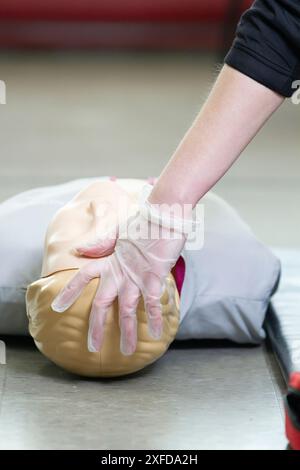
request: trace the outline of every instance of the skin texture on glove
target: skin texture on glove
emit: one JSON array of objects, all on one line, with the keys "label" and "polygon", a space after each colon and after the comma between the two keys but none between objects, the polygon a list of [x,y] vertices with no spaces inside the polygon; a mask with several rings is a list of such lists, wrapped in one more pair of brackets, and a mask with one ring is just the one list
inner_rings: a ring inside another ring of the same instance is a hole
[{"label": "skin texture on glove", "polygon": [[[153,339],[149,334],[147,326],[147,317],[142,299],[137,308],[137,348],[133,355],[125,356],[120,352],[120,335],[118,303],[115,299],[108,311],[105,326],[104,341],[100,352],[90,352],[87,347],[87,339],[89,323],[89,316],[94,296],[101,280],[97,279],[90,281],[76,302],[62,314],[54,312],[51,308],[51,302],[64,286],[80,268],[90,261],[77,254],[73,247],[107,233],[115,222],[117,211],[128,209],[135,213],[137,196],[144,182],[140,180],[118,180],[118,182],[101,181],[91,184],[58,212],[50,224],[46,236],[42,277],[28,287],[26,298],[30,332],[39,350],[51,360],[68,371],[85,376],[104,377],[125,375],[139,370],[158,359],[166,350],[175,337],[179,324],[179,298],[173,277],[169,275],[166,281],[166,288],[161,299],[163,324],[163,332],[160,339]],[[109,245],[108,252],[112,249]]]}]

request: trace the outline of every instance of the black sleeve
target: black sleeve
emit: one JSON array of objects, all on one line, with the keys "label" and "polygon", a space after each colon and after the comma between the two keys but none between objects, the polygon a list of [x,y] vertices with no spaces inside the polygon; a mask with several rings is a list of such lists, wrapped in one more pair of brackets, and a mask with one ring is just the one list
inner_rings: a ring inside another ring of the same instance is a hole
[{"label": "black sleeve", "polygon": [[225,63],[241,72],[283,96],[290,97],[296,89],[292,87],[294,81],[300,79],[300,0],[256,0],[250,9],[243,14],[237,27],[236,36],[231,48],[225,58]]}]

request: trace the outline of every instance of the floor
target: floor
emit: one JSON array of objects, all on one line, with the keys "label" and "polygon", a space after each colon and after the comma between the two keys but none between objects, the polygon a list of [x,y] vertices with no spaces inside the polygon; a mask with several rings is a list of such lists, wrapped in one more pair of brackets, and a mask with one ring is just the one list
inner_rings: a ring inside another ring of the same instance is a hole
[{"label": "floor", "polygon": [[[128,448],[177,449],[285,449],[281,395],[284,389],[283,381],[271,351],[266,347],[238,347],[222,343],[176,343],[160,361],[140,373],[126,379],[99,381],[85,380],[69,375],[46,360],[34,347],[31,339],[5,338],[7,349],[7,365],[0,365],[0,449],[78,449],[124,449]],[[5,80],[7,88],[7,104],[0,107],[1,148],[0,201],[18,192],[32,187],[58,183],[79,177],[106,174],[141,177],[158,174],[202,104],[215,77],[218,64],[214,57],[194,54],[156,54],[52,53],[0,53],[0,79]],[[300,247],[299,206],[300,202],[299,107],[287,101],[215,190],[235,206],[262,240],[273,246]]]},{"label": "floor", "polygon": [[7,342],[7,366],[0,366],[1,413],[0,418],[0,449],[252,449],[284,449],[286,445],[284,435],[279,384],[281,380],[267,363],[269,356],[264,354],[262,348],[238,348],[221,344],[183,344],[172,347],[164,357],[152,366],[129,378],[101,381],[81,379],[64,372],[52,364],[34,349],[29,339],[9,338]]}]

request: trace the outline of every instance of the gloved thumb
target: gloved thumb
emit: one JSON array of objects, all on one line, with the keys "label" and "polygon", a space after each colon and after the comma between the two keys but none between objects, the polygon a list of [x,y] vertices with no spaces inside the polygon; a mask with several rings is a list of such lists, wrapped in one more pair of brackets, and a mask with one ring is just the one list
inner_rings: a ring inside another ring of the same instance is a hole
[{"label": "gloved thumb", "polygon": [[113,253],[115,246],[117,238],[117,230],[107,232],[107,233],[89,242],[74,247],[74,251],[81,256],[84,256],[93,258],[97,258],[107,256]]}]

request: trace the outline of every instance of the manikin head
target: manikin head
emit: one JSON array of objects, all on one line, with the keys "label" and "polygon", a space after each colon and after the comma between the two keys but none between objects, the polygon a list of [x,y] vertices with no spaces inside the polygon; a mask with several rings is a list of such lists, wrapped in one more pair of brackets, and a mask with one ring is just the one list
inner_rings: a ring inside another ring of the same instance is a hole
[{"label": "manikin head", "polygon": [[40,351],[51,360],[68,371],[85,376],[104,377],[125,375],[141,369],[158,359],[166,350],[175,337],[179,323],[179,299],[173,276],[169,275],[166,284],[166,288],[161,300],[164,326],[163,334],[160,340],[153,340],[148,333],[147,319],[142,299],[137,308],[138,340],[136,352],[130,356],[123,356],[120,351],[120,336],[117,300],[113,304],[108,313],[105,328],[104,342],[100,352],[94,353],[87,351],[87,340],[89,315],[94,295],[101,279],[92,280],[72,307],[62,314],[54,312],[51,308],[51,303],[61,289],[80,267],[90,260],[76,254],[74,247],[108,233],[114,228],[118,217],[124,218],[138,210],[136,205],[138,194],[145,182],[138,180],[119,180],[115,182],[99,180],[90,185],[60,210],[56,214],[49,226],[46,237],[41,278],[28,287],[26,299],[30,333]]}]

